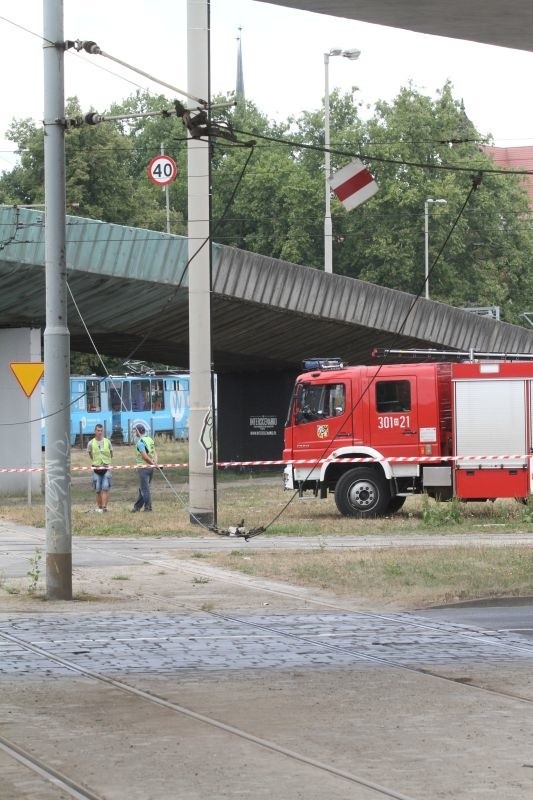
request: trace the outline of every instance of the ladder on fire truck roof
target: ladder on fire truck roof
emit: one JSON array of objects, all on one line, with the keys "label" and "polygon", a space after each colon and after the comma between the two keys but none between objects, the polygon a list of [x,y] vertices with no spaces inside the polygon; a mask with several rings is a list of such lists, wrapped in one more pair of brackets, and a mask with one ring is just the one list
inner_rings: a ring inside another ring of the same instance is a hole
[{"label": "ladder on fire truck roof", "polygon": [[473,349],[466,351],[444,351],[433,349],[410,349],[374,348],[372,351],[372,357],[386,357],[389,355],[400,355],[415,358],[424,356],[431,360],[466,359],[471,362],[481,359],[493,359],[505,361],[514,360],[533,360],[533,353],[508,353],[486,352],[476,351]]}]

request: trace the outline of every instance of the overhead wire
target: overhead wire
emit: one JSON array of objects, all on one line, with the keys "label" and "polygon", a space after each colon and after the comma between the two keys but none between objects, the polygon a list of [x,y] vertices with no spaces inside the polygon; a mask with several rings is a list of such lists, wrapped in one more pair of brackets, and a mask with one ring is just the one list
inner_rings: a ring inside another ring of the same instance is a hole
[{"label": "overhead wire", "polygon": [[[223,220],[225,214],[232,204],[255,148],[251,147],[247,157],[231,195],[227,202],[222,214],[218,220],[214,222],[209,236],[204,239],[191,258],[189,258],[184,267],[178,283],[174,288],[171,294],[167,299],[156,317],[160,317],[166,307],[175,299],[176,295],[181,287],[185,276],[191,263],[206,245],[212,241],[212,234],[216,231],[217,227]],[[154,323],[143,336],[134,349],[130,352],[126,358],[130,359],[139,349],[143,345],[158,323]]]},{"label": "overhead wire", "polygon": [[[201,104],[206,104],[205,100],[195,97],[167,82],[102,50],[95,42],[78,40],[74,41],[69,40],[64,44],[69,45],[66,52],[73,48],[77,51],[84,49],[91,54],[100,55],[143,76],[156,83],[197,101]],[[389,159],[368,154],[337,149],[331,147],[328,149],[330,154],[359,158],[370,161],[429,169],[470,171],[472,166],[440,165],[394,159]],[[326,152],[325,147],[296,141],[283,137],[250,132],[235,128],[235,132],[272,142],[274,142],[295,148]],[[55,44],[44,37],[0,14],[0,19],[50,44]],[[533,170],[500,170],[483,167],[483,172],[498,174],[507,174],[526,175],[533,174]],[[450,143],[462,143],[470,140],[457,138],[434,140],[441,144]],[[118,75],[119,79],[128,80],[122,76]],[[88,63],[95,63],[95,62],[84,60]],[[144,88],[137,84],[133,84],[140,88]]]},{"label": "overhead wire", "polygon": [[[368,161],[401,166],[408,166],[425,169],[465,172],[471,172],[475,168],[480,167],[443,164],[431,164],[420,162],[387,158],[363,153],[359,151],[345,150],[300,142],[282,137],[275,137],[234,128],[236,133],[282,144],[294,149],[302,149],[346,157],[356,158]],[[516,175],[533,175],[533,170],[503,170],[484,166],[480,168],[483,172],[491,174]]]}]

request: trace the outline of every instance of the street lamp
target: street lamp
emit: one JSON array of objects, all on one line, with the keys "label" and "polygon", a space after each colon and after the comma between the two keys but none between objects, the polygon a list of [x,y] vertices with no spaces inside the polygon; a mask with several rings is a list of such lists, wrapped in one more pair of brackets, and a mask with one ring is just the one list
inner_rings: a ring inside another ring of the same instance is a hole
[{"label": "street lamp", "polygon": [[330,56],[342,56],[351,60],[356,60],[359,58],[361,51],[355,48],[349,49],[344,49],[335,48],[324,54],[325,76],[325,98],[324,103],[325,109],[324,113],[325,125],[325,209],[324,232],[324,270],[329,273],[333,273],[332,252],[331,189],[329,183],[329,179],[331,175],[330,140],[329,99],[329,60]]},{"label": "street lamp", "polygon": [[447,204],[447,200],[443,199],[435,199],[429,198],[425,200],[424,209],[424,214],[425,226],[424,230],[425,234],[425,299],[429,299],[429,244],[429,226],[428,209],[430,204],[436,204],[443,205]]}]

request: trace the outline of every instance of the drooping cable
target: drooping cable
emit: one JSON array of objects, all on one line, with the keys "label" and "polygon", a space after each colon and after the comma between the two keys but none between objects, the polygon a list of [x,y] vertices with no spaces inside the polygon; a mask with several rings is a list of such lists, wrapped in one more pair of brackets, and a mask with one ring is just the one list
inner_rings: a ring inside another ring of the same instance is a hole
[{"label": "drooping cable", "polygon": [[[472,179],[472,184],[463,204],[457,215],[428,272],[428,279],[439,260],[470,200],[473,193],[479,188],[482,177],[478,172]],[[267,531],[285,512],[299,494],[298,488],[293,493],[289,499],[282,508],[267,524],[248,532],[239,533],[235,535],[241,536],[247,540],[259,534]],[[341,432],[347,420],[351,418],[353,414],[375,382],[379,374],[386,363],[387,357],[387,351],[385,351],[375,373],[352,406],[349,414],[339,429]],[[426,281],[425,279],[418,292],[413,298],[406,312],[397,332],[398,337],[402,333],[415,306],[420,299],[425,288]],[[303,482],[308,480],[313,471],[324,457],[331,445],[331,441],[328,441],[320,455],[311,466],[307,475]]]}]

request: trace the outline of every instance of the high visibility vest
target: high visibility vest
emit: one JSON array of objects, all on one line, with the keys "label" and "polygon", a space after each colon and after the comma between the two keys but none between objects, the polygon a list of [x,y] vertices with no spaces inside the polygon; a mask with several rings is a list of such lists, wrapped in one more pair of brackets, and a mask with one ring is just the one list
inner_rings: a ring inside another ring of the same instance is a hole
[{"label": "high visibility vest", "polygon": [[109,466],[112,458],[112,448],[110,440],[104,437],[99,441],[95,438],[91,439],[88,446],[91,455],[92,465],[98,467],[105,466]]},{"label": "high visibility vest", "polygon": [[138,448],[139,443],[143,442],[145,446],[147,454],[152,461],[154,459],[155,449],[155,442],[151,437],[147,436],[143,436],[137,441],[136,448],[136,463],[138,464],[142,463],[144,464],[146,463],[142,457],[141,452]]}]

